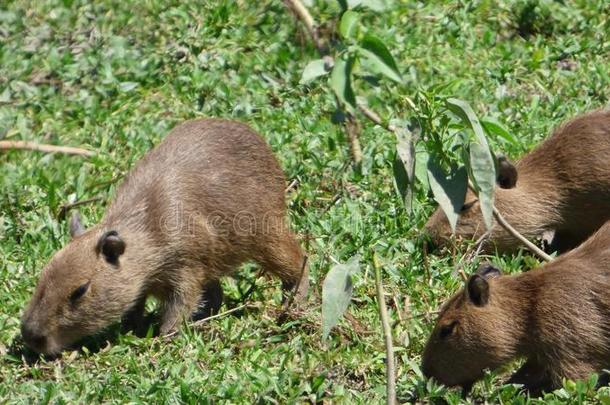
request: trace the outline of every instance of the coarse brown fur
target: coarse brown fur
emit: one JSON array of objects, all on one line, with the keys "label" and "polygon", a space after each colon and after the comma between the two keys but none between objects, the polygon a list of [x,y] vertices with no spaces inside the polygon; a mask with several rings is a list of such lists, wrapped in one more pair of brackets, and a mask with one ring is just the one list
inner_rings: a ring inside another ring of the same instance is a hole
[{"label": "coarse brown fur", "polygon": [[261,137],[244,124],[220,119],[200,119],[185,122],[177,127],[135,166],[118,189],[114,200],[100,223],[85,232],[77,221],[72,223],[73,240],[56,254],[44,269],[32,298],[22,318],[22,333],[26,342],[32,349],[45,354],[54,354],[83,337],[94,333],[123,317],[136,324],[142,320],[146,296],[156,296],[162,303],[160,334],[174,329],[197,308],[203,289],[218,298],[220,277],[231,274],[240,264],[252,260],[258,262],[269,273],[280,277],[286,290],[300,282],[297,295],[302,298],[306,293],[308,281],[303,252],[285,222],[284,176],[270,148]]},{"label": "coarse brown fur", "polygon": [[[579,116],[560,127],[544,142],[516,163],[516,173],[509,163],[500,167],[499,177],[508,180],[503,186],[499,185],[495,191],[495,205],[504,218],[523,235],[530,239],[538,238],[547,233],[554,233],[552,250],[566,251],[577,246],[610,218],[610,126],[610,110],[594,112]],[[476,194],[469,190],[456,229],[456,234],[459,238],[476,239],[486,231]],[[451,239],[452,231],[445,215],[439,207],[424,227],[436,245],[444,245]],[[499,251],[507,252],[516,250],[520,246],[518,241],[501,226],[495,222],[489,239]]]},{"label": "coarse brown fur", "polygon": [[449,386],[459,385],[467,389],[482,376],[485,369],[493,370],[517,358],[525,358],[526,362],[510,379],[511,383],[524,384],[526,389],[536,393],[561,386],[562,378],[577,380],[586,378],[592,373],[601,371],[610,367],[610,254],[610,220],[582,245],[538,269],[517,275],[505,276],[489,265],[481,265],[478,272],[470,277],[465,287],[450,299],[442,308],[435,327],[424,351],[422,368],[425,375]]}]

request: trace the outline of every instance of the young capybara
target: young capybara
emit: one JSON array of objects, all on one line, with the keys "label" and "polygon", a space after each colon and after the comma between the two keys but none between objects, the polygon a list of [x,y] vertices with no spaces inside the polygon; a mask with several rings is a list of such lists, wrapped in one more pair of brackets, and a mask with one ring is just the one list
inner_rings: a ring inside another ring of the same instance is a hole
[{"label": "young capybara", "polygon": [[480,266],[477,272],[468,279],[465,287],[444,304],[423,355],[422,373],[448,386],[461,386],[467,390],[483,375],[485,369],[493,370],[517,358],[525,358],[525,363],[508,382],[522,385],[533,394],[561,386],[562,378],[585,379],[591,374],[610,368],[610,220],[580,246],[538,269],[512,276],[501,275],[499,270],[487,264]]},{"label": "young capybara", "polygon": [[174,128],[158,146],[146,154],[126,177],[102,220],[89,230],[84,230],[77,219],[71,222],[72,240],[54,256],[44,269],[32,298],[22,317],[21,328],[24,340],[33,350],[45,354],[56,354],[81,338],[95,333],[121,318],[133,324],[142,322],[146,297],[155,295],[161,302],[161,335],[177,329],[182,321],[197,309],[202,292],[207,291],[209,296],[219,297],[219,278],[229,274],[244,261],[257,261],[269,273],[279,276],[285,289],[297,288],[297,298],[303,298],[307,292],[308,279],[303,252],[285,222],[284,176],[270,148],[260,136],[244,124],[220,119],[199,119],[186,122]]},{"label": "young capybara", "polygon": [[[537,238],[554,233],[550,248],[561,252],[576,247],[610,218],[610,125],[610,109],[582,115],[563,125],[540,145],[517,162],[516,167],[504,159],[499,161],[497,186],[495,192],[495,204],[498,210],[514,228],[529,239]],[[476,194],[469,190],[458,221],[455,234],[459,238],[476,239],[486,231]],[[431,217],[424,228],[435,246],[443,246],[451,237],[452,231],[445,215],[439,207]],[[495,222],[489,240],[488,248],[493,246],[502,252],[515,251],[521,243]]]}]

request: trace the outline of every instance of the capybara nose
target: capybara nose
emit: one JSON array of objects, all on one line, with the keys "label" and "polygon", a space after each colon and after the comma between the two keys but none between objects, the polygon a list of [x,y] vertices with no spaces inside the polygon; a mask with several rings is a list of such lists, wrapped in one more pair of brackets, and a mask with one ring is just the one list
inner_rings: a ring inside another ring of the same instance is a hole
[{"label": "capybara nose", "polygon": [[41,352],[46,345],[47,339],[45,335],[39,333],[26,323],[22,323],[21,327],[21,331],[23,339],[27,346],[36,351]]}]

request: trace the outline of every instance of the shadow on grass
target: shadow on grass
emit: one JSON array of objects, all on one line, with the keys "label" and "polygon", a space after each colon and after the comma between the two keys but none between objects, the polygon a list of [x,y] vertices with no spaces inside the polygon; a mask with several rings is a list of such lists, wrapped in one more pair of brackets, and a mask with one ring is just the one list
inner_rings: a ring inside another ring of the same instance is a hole
[{"label": "shadow on grass", "polygon": [[[156,337],[160,337],[160,317],[158,313],[154,312],[145,315],[143,322],[139,327],[135,328],[127,326],[118,322],[108,327],[95,335],[83,338],[76,343],[69,346],[66,350],[75,350],[82,354],[94,354],[99,352],[109,344],[114,344],[120,340],[120,337],[130,333],[137,338]],[[52,355],[43,355],[36,352],[29,348],[25,343],[20,334],[10,345],[7,349],[7,355],[11,357],[12,361],[23,362],[29,366],[36,366],[43,362],[57,360],[62,358],[63,353]],[[200,321],[218,313],[217,309],[212,310],[208,307],[202,306],[191,315],[191,322]],[[243,310],[236,311],[227,316],[239,318],[246,314],[247,310],[245,307]],[[189,328],[188,323],[184,327]]]}]

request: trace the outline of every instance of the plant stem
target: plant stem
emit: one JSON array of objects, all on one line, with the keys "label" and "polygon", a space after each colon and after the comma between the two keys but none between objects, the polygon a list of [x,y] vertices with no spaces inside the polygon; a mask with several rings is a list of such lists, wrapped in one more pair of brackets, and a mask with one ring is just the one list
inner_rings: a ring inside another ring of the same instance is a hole
[{"label": "plant stem", "polygon": [[[497,209],[493,204],[493,213],[494,217],[499,224],[508,232],[514,237],[520,241],[526,247],[533,253],[537,255],[544,260],[548,262],[555,260],[522,235],[513,227],[506,220]],[[472,192],[479,195],[469,179],[468,186]],[[483,240],[482,236],[478,242],[480,241],[484,241]]]},{"label": "plant stem", "polygon": [[[315,21],[307,9],[300,0],[284,0],[286,5],[291,8],[299,19],[305,26],[319,54],[325,61],[326,66],[330,66],[334,65],[334,59],[328,54],[328,50],[323,44],[320,38]],[[362,157],[362,149],[356,132],[350,130],[349,116],[348,118],[347,131],[353,158],[356,164],[360,164]],[[389,131],[395,133],[397,129],[393,126],[383,122],[379,115],[364,105],[358,103],[357,107],[360,112],[371,121]],[[352,116],[351,120],[355,122],[356,118]]]},{"label": "plant stem", "polygon": [[[204,324],[213,320],[223,317],[227,315],[252,306],[252,304],[246,303],[230,309],[224,312],[206,317],[208,318],[201,319],[189,325],[192,327],[199,327]],[[178,330],[175,330],[161,337],[165,338],[170,338],[178,334]]]},{"label": "plant stem", "polygon": [[528,249],[546,261],[549,262],[555,260],[551,256],[547,254],[526,238],[522,235],[506,221],[504,217],[500,213],[494,205],[493,210],[494,216],[498,223],[503,227],[513,236],[523,243]]},{"label": "plant stem", "polygon": [[375,278],[379,310],[384,336],[385,340],[386,360],[386,384],[387,398],[386,402],[388,405],[392,405],[396,404],[396,391],[395,368],[393,342],[392,333],[388,316],[382,283],[381,270],[376,254],[374,254],[373,259],[375,271]]},{"label": "plant stem", "polygon": [[72,203],[67,203],[61,206],[57,216],[59,220],[63,220],[66,216],[67,212],[73,208],[84,205],[102,200],[102,199],[102,196],[94,197],[88,199],[76,201]]},{"label": "plant stem", "polygon": [[325,56],[327,52],[319,36],[317,27],[313,18],[306,8],[300,0],[284,0],[287,5],[294,11],[298,18],[302,21],[314,43],[315,46],[321,56]]},{"label": "plant stem", "polygon": [[346,121],[346,128],[350,145],[352,157],[354,161],[357,165],[360,165],[362,161],[362,151],[361,146],[359,140],[360,126],[356,118],[352,114],[348,114]]}]

